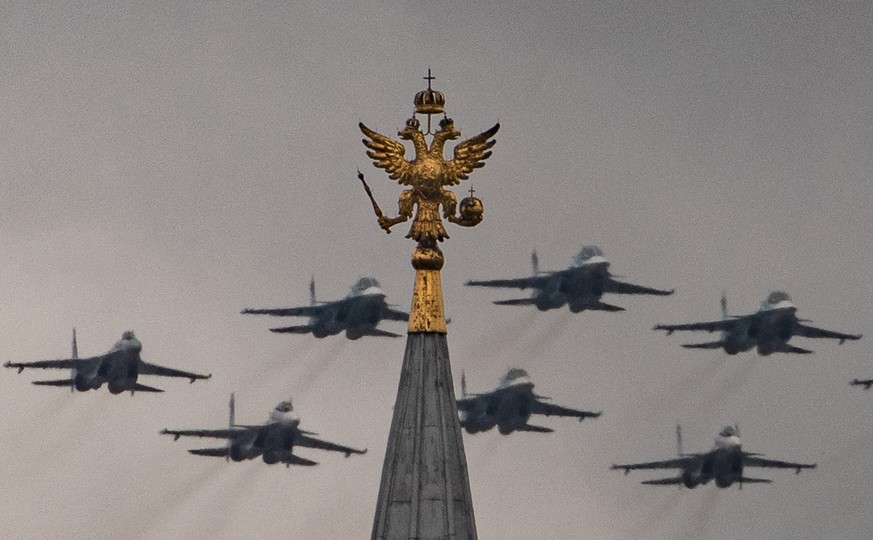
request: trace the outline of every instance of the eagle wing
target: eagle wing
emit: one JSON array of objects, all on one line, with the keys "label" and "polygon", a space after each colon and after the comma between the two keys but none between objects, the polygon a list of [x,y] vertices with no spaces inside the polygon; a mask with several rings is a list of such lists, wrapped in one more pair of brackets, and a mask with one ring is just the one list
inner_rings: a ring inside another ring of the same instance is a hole
[{"label": "eagle wing", "polygon": [[483,167],[486,159],[492,155],[490,149],[496,142],[492,137],[499,131],[500,124],[498,123],[491,128],[477,135],[458,144],[454,149],[454,159],[444,165],[444,185],[455,185],[468,178],[470,173],[475,169]]},{"label": "eagle wing", "polygon": [[405,152],[405,146],[400,142],[371,130],[361,122],[358,127],[370,139],[362,139],[363,144],[369,149],[367,154],[373,161],[375,166],[386,170],[392,180],[396,180],[402,185],[412,185],[412,164],[404,158]]}]

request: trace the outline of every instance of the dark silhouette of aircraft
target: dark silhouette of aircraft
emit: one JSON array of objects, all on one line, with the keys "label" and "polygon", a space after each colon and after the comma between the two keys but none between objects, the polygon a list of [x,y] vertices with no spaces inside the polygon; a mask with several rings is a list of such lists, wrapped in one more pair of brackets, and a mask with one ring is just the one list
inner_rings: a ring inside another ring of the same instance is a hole
[{"label": "dark silhouette of aircraft", "polygon": [[851,381],[849,385],[863,386],[865,390],[869,390],[873,384],[873,379],[860,380],[856,378]]},{"label": "dark silhouette of aircraft", "polygon": [[19,373],[26,368],[57,369],[71,369],[71,376],[67,379],[33,381],[34,385],[66,387],[79,391],[96,390],[106,383],[110,392],[116,394],[129,390],[132,394],[137,391],[146,392],[163,392],[163,390],[143,385],[137,382],[140,375],[148,375],[187,378],[193,383],[196,379],[209,379],[211,375],[203,375],[160,366],[144,362],[140,357],[142,344],[135,336],[133,331],[125,331],[119,341],[105,354],[83,359],[78,358],[76,335],[74,328],[72,342],[72,357],[68,359],[50,360],[20,363],[14,362],[5,362],[4,367],[17,369]]},{"label": "dark silhouette of aircraft", "polygon": [[410,314],[392,309],[385,301],[385,295],[376,279],[367,276],[358,280],[344,299],[328,302],[316,302],[314,278],[310,284],[311,305],[302,307],[266,309],[243,309],[242,314],[263,314],[275,316],[302,316],[309,317],[309,323],[305,325],[271,328],[271,332],[302,334],[311,333],[318,339],[344,331],[349,339],[356,340],[363,336],[375,336],[398,337],[401,335],[376,328],[381,320],[407,321]]},{"label": "dark silhouette of aircraft", "polygon": [[744,452],[737,428],[733,426],[727,426],[716,436],[714,447],[709,451],[704,453],[688,454],[682,453],[681,442],[681,429],[677,424],[677,457],[669,460],[643,463],[612,465],[612,470],[624,470],[627,475],[631,470],[654,469],[681,469],[678,476],[642,481],[645,485],[684,485],[690,489],[713,480],[718,488],[726,488],[737,482],[741,488],[744,483],[771,483],[769,479],[744,477],[744,467],[757,467],[794,469],[798,475],[801,469],[811,469],[816,467],[815,463],[809,464],[788,462],[763,458],[761,454]]},{"label": "dark silhouette of aircraft", "polygon": [[313,437],[314,433],[299,429],[300,418],[293,410],[291,399],[282,401],[271,411],[267,422],[261,425],[239,425],[235,423],[235,401],[232,393],[229,406],[229,423],[227,429],[211,430],[198,429],[194,430],[174,430],[164,429],[159,433],[173,436],[175,441],[184,436],[226,439],[228,443],[223,447],[187,450],[193,455],[224,457],[228,460],[241,461],[261,457],[266,464],[283,463],[287,466],[294,465],[314,466],[317,462],[293,454],[294,447],[305,447],[344,453],[346,457],[352,454],[363,454],[368,451],[344,446],[321,440]]},{"label": "dark silhouette of aircraft", "polygon": [[533,252],[531,257],[532,267],[532,276],[524,278],[477,281],[467,281],[464,285],[504,288],[533,289],[531,297],[527,298],[493,301],[499,305],[532,305],[543,311],[559,308],[566,304],[573,313],[588,310],[613,311],[623,311],[624,308],[602,302],[601,298],[605,293],[624,294],[673,295],[674,290],[660,290],[618,281],[614,277],[609,271],[609,264],[599,247],[591,245],[584,247],[576,257],[572,266],[565,270],[545,272],[539,270],[537,253]]},{"label": "dark silhouette of aircraft", "polygon": [[496,425],[500,433],[505,435],[515,431],[523,431],[549,433],[554,429],[527,424],[531,415],[574,417],[581,421],[586,418],[597,418],[602,413],[576,410],[543,402],[549,398],[533,394],[533,385],[526,370],[515,368],[509,370],[495,390],[482,394],[467,394],[465,375],[462,373],[462,396],[457,402],[460,424],[469,434],[489,430]]},{"label": "dark silhouette of aircraft", "polygon": [[756,347],[759,355],[765,356],[775,352],[808,354],[813,351],[790,345],[786,343],[794,336],[838,339],[841,344],[847,340],[859,340],[863,335],[846,334],[813,327],[803,323],[810,322],[796,316],[797,309],[787,293],[779,291],[771,292],[756,313],[740,316],[730,316],[727,312],[726,297],[722,296],[722,320],[718,321],[671,325],[656,324],[654,330],[664,330],[669,335],[676,331],[721,331],[722,335],[718,341],[693,344],[682,344],[686,348],[711,349],[722,349],[728,354],[733,355]]}]

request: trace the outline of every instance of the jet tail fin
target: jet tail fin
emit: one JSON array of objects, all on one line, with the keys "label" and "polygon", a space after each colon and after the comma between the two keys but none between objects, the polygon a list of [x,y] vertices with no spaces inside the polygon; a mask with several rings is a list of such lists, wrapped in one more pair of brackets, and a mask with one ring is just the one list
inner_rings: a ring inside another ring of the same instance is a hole
[{"label": "jet tail fin", "polygon": [[195,455],[205,456],[222,457],[229,457],[229,451],[227,447],[222,447],[220,448],[211,448],[193,449],[189,449],[188,452]]},{"label": "jet tail fin", "polygon": [[[71,355],[71,359],[78,359],[77,340],[76,333],[76,329],[74,326],[72,330]],[[75,370],[72,370],[70,382],[70,388],[71,392],[75,392]]]},{"label": "jet tail fin", "polygon": [[315,285],[314,276],[312,276],[309,288],[310,292],[310,305],[314,306],[317,303],[316,300]]},{"label": "jet tail fin", "polygon": [[685,348],[704,349],[718,349],[723,348],[725,342],[721,341],[716,341],[714,342],[699,343],[689,344],[682,344],[681,346]]},{"label": "jet tail fin", "polygon": [[235,424],[235,395],[236,394],[232,393],[230,398],[229,405],[229,428],[233,428]]},{"label": "jet tail fin", "polygon": [[681,425],[677,422],[676,429],[677,456],[683,456],[682,434]]},{"label": "jet tail fin", "polygon": [[462,369],[461,384],[461,393],[463,399],[467,395],[466,384],[465,371]]},{"label": "jet tail fin", "polygon": [[539,268],[538,257],[535,248],[532,252],[531,257],[532,275],[534,276],[538,275],[540,271]]},{"label": "jet tail fin", "polygon": [[59,379],[61,380],[56,380],[32,381],[32,384],[36,385],[47,386],[52,386],[63,387],[68,386],[74,389],[74,379]]},{"label": "jet tail fin", "polygon": [[[723,290],[720,302],[721,306],[721,314],[723,320],[727,320],[731,318],[728,312],[726,294]],[[721,339],[724,340],[728,338],[729,332],[725,329],[721,334]]]},{"label": "jet tail fin", "polygon": [[[234,428],[235,424],[235,395],[236,394],[232,393],[230,398],[229,405],[229,422],[228,429],[230,430]],[[226,448],[225,449],[225,453],[226,461],[230,461],[230,447],[233,442],[229,440]]]},{"label": "jet tail fin", "polygon": [[131,392],[147,392],[158,393],[165,392],[161,389],[144,385],[140,383],[136,383],[133,388]]}]

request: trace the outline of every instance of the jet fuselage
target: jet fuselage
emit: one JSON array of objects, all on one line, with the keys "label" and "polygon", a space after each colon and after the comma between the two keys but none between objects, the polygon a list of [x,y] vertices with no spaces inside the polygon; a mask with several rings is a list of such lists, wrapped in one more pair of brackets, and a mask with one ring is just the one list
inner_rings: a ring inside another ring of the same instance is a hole
[{"label": "jet fuselage", "polygon": [[96,359],[73,371],[74,386],[78,391],[96,390],[106,383],[110,392],[116,394],[127,391],[134,390],[137,382],[142,344],[138,339],[127,333],[114,345],[102,359]]},{"label": "jet fuselage", "polygon": [[532,390],[534,385],[528,381],[524,382],[513,383],[503,388],[490,399],[482,400],[477,410],[466,412],[462,411],[461,426],[469,433],[474,433],[491,429],[496,425],[500,433],[506,435],[526,425],[531,415],[531,405],[534,399]]},{"label": "jet fuselage", "polygon": [[713,479],[717,487],[726,489],[742,477],[743,467],[741,446],[737,443],[718,447],[701,456],[696,467],[684,470],[682,474],[682,480],[684,485],[690,489],[702,484],[706,484]]},{"label": "jet fuselage", "polygon": [[794,327],[798,322],[795,306],[761,310],[753,315],[740,319],[736,327],[725,334],[724,341],[724,351],[731,355],[750,350],[755,346],[759,355],[766,356],[779,351],[794,334]]},{"label": "jet fuselage", "polygon": [[316,316],[310,318],[309,324],[313,329],[313,335],[318,338],[334,335],[344,331],[349,339],[355,340],[373,331],[382,319],[387,306],[384,293],[379,292],[351,297],[333,306],[328,306]]},{"label": "jet fuselage", "polygon": [[571,312],[578,313],[598,303],[604,292],[604,284],[608,276],[609,263],[605,261],[588,263],[554,274],[542,289],[534,290],[534,304],[541,311],[559,308],[567,304]]},{"label": "jet fuselage", "polygon": [[287,462],[292,459],[292,453],[300,421],[299,416],[290,409],[290,402],[282,402],[270,414],[269,419],[265,425],[259,429],[248,431],[230,442],[228,454],[233,461],[240,461],[262,457],[265,463],[270,464],[281,462]]},{"label": "jet fuselage", "polygon": [[252,459],[262,456],[264,462],[268,464],[287,461],[292,453],[296,431],[294,427],[278,424],[269,424],[258,430],[253,430],[240,437],[233,440],[230,445],[229,452],[230,458],[235,461],[240,461]]}]

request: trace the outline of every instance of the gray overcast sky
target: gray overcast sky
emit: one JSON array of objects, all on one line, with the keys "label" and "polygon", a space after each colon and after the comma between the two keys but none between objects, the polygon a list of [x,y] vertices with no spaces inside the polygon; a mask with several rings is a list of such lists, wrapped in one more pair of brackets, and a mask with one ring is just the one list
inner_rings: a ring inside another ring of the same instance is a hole
[{"label": "gray overcast sky", "polygon": [[[340,298],[361,275],[379,278],[391,302],[407,308],[413,284],[412,241],[381,232],[354,173],[360,166],[382,206],[393,212],[400,189],[366,159],[357,122],[392,136],[412,113],[412,99],[430,66],[456,125],[467,138],[501,121],[493,157],[471,179],[485,206],[485,221],[474,230],[450,226],[443,274],[453,372],[466,371],[470,391],[490,390],[508,367],[528,368],[540,392],[565,405],[605,411],[594,421],[543,419],[556,433],[464,436],[480,538],[871,538],[873,518],[869,505],[873,395],[847,385],[853,377],[872,377],[873,302],[871,217],[873,149],[873,6],[867,2],[734,2],[356,3],[8,3],[0,8],[0,253],[0,360],[27,361],[68,355],[71,327],[76,326],[82,356],[104,352],[127,328],[136,330],[148,362],[215,374],[207,383],[149,379],[164,395],[111,396],[105,391],[76,394],[28,384],[46,373],[0,373],[1,537],[188,538],[266,537],[359,538],[369,535],[405,339],[349,341],[269,334],[268,319],[238,315],[241,308],[306,304],[313,274],[320,299]],[[161,427],[222,427],[231,390],[237,393],[237,421],[259,423],[277,402],[292,395],[305,427],[335,442],[370,448],[368,455],[348,458],[301,450],[322,464],[309,470],[196,458],[184,452],[200,443],[158,436]],[[531,248],[537,248],[542,269],[564,269],[583,245],[600,244],[616,273],[635,283],[678,291],[670,298],[611,297],[623,314],[547,312],[491,305],[514,292],[463,288],[464,280],[528,275]],[[653,324],[716,319],[723,290],[733,314],[751,313],[774,288],[787,290],[804,316],[825,328],[868,335],[858,343],[799,340],[817,353],[808,357],[738,355],[680,349],[679,343],[712,336],[655,334]],[[747,449],[775,458],[819,462],[818,470],[799,475],[765,471],[775,483],[743,489],[660,490],[637,483],[651,476],[608,471],[610,463],[668,458],[675,452],[674,424],[684,426],[686,451],[706,450],[722,425],[739,421]]]}]

